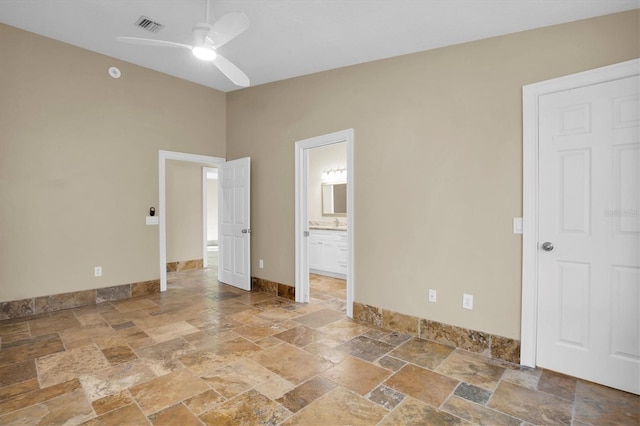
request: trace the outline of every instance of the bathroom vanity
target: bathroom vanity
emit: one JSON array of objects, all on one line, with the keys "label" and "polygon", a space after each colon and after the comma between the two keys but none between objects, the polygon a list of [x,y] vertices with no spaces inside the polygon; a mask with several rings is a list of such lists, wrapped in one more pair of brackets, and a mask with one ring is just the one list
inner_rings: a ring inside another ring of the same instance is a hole
[{"label": "bathroom vanity", "polygon": [[348,259],[347,231],[338,228],[332,229],[315,229],[311,228],[309,232],[309,269],[311,273],[339,278],[346,279]]}]

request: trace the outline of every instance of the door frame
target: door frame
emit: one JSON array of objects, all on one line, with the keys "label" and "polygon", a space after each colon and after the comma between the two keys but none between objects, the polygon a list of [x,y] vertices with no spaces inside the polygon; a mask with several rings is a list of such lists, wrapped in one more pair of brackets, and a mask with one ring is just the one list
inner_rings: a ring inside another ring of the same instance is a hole
[{"label": "door frame", "polygon": [[348,254],[346,300],[346,313],[349,318],[353,318],[354,285],[354,215],[354,181],[353,152],[354,132],[353,128],[302,140],[296,141],[295,146],[295,294],[296,302],[309,303],[309,279],[308,244],[303,244],[305,238],[304,233],[308,231],[308,184],[307,180],[308,174],[308,150],[315,148],[338,143],[346,142],[347,163],[347,238]]},{"label": "door frame", "polygon": [[226,161],[224,158],[170,151],[159,150],[158,154],[159,168],[159,204],[158,208],[159,226],[159,247],[160,291],[163,292],[167,290],[166,253],[166,160],[174,160],[195,163],[208,167],[217,167],[217,165]]},{"label": "door frame", "polygon": [[629,61],[523,86],[523,225],[522,260],[522,301],[521,324],[521,365],[536,367],[537,343],[538,265],[538,224],[539,202],[538,193],[539,141],[538,137],[539,109],[539,98],[544,95],[630,77],[640,75],[640,58]]},{"label": "door frame", "polygon": [[[209,225],[208,220],[208,188],[209,184],[208,173],[213,172],[217,173],[217,168],[207,166],[202,168],[202,195],[203,203],[202,208],[203,222],[202,227],[203,231],[202,235],[203,235],[202,247],[203,255],[203,267],[207,269],[208,265],[208,229]],[[216,180],[216,186],[217,184],[217,178]]]}]

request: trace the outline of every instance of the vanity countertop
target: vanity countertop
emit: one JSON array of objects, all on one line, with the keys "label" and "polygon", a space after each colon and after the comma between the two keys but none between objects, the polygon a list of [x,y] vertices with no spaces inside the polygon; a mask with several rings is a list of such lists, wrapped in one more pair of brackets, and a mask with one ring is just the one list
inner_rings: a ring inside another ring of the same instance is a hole
[{"label": "vanity countertop", "polygon": [[346,226],[337,226],[337,227],[333,225],[312,225],[308,228],[311,230],[319,230],[340,231],[347,231]]}]

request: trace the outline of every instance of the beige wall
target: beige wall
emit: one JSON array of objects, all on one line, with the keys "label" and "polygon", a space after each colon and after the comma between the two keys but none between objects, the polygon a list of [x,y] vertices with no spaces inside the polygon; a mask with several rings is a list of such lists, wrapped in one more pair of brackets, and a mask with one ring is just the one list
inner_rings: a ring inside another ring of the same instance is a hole
[{"label": "beige wall", "polygon": [[[310,221],[333,221],[336,217],[326,216],[322,216],[322,205],[321,186],[323,182],[321,176],[323,171],[333,169],[346,169],[346,142],[316,148],[309,150],[308,175],[308,215]],[[345,223],[347,217],[338,217],[339,221]]]},{"label": "beige wall", "polygon": [[207,241],[218,241],[218,179],[208,179],[207,188]]},{"label": "beige wall", "polygon": [[[150,206],[158,207],[158,149],[225,157],[225,94],[220,92],[0,24],[0,301],[4,301],[155,279],[159,277],[158,227],[144,224]],[[120,79],[112,79],[107,72],[108,66],[118,66],[123,73]],[[103,266],[103,277],[93,277],[93,266]]]},{"label": "beige wall", "polygon": [[199,259],[203,259],[202,198],[202,165],[188,162],[168,160],[166,164],[166,214],[167,262],[173,262]]},{"label": "beige wall", "polygon": [[[286,284],[294,285],[294,141],[349,128],[355,128],[354,156],[355,236],[355,301],[437,321],[519,339],[521,292],[521,236],[512,234],[512,218],[522,216],[522,126],[521,89],[524,85],[639,57],[640,23],[638,10],[561,25],[330,71],[233,92],[227,95],[227,158],[252,157],[252,263],[256,276]],[[475,295],[474,311],[461,309],[463,291]],[[427,302],[429,287],[438,290],[438,303]],[[265,259],[265,269],[259,270],[256,264],[258,258]]]}]

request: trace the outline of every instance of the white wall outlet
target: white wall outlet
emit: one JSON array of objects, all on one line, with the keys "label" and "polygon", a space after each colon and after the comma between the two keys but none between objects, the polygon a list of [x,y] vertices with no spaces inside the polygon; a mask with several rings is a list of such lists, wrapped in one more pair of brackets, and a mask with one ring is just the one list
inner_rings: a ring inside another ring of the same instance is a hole
[{"label": "white wall outlet", "polygon": [[102,267],[100,266],[96,266],[94,269],[94,276],[98,277],[101,276],[102,276]]},{"label": "white wall outlet", "polygon": [[437,302],[437,291],[433,289],[429,289],[429,302]]},{"label": "white wall outlet", "polygon": [[261,270],[264,266],[264,262],[263,259],[259,259],[259,267]]},{"label": "white wall outlet", "polygon": [[472,310],[473,308],[473,295],[467,294],[463,294],[463,303],[462,305],[464,309],[467,309]]}]

